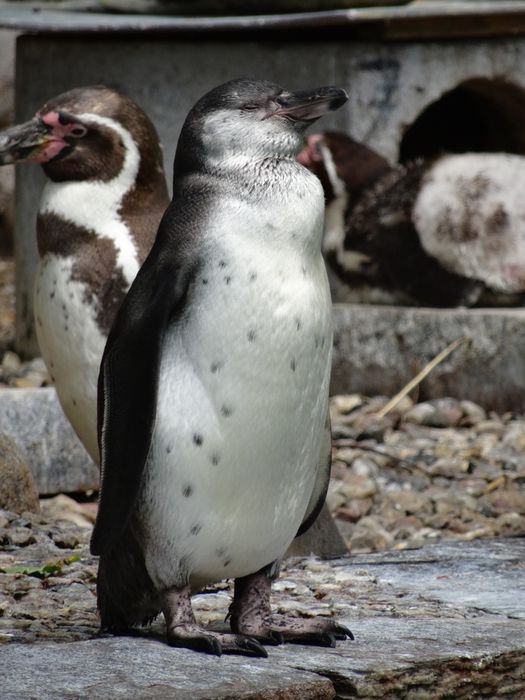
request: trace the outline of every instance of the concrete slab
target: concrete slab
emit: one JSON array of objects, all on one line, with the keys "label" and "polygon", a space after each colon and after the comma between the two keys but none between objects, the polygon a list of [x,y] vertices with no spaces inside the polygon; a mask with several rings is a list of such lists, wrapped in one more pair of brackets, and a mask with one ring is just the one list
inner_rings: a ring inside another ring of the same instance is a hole
[{"label": "concrete slab", "polygon": [[432,359],[453,341],[464,336],[470,341],[459,347],[424,380],[419,389],[419,400],[449,396],[473,401],[488,409],[504,412],[510,410],[522,413],[525,409],[525,309],[426,309],[422,308],[335,304],[334,309],[335,336],[331,392],[335,394],[352,393],[393,396]]},{"label": "concrete slab", "polygon": [[[49,638],[56,618],[64,614],[64,605],[76,614],[74,633],[78,633],[79,614],[90,620],[96,604],[91,592],[93,584],[80,586],[79,568],[67,586],[67,571],[41,584],[50,601],[39,602],[45,629],[36,622],[36,643],[8,643],[9,619],[2,624],[4,645],[0,646],[0,684],[3,700],[40,700],[48,697],[73,698],[175,698],[179,700],[234,698],[305,700],[312,698],[408,698],[423,700],[436,698],[523,697],[525,693],[525,624],[523,592],[525,538],[440,543],[417,550],[347,557],[328,563],[312,559],[287,563],[272,598],[275,609],[308,616],[318,614],[332,615],[351,628],[357,639],[339,643],[336,649],[290,645],[269,648],[267,660],[228,656],[216,658],[166,646],[162,640],[162,625],[156,627],[153,636],[141,632],[135,637],[94,637],[73,643],[67,636],[67,621],[62,620],[62,643],[37,640]],[[230,598],[223,592],[195,597],[196,614],[223,620]],[[13,580],[0,576],[0,598],[4,596],[3,608],[9,609]],[[30,598],[36,595],[35,583],[24,607],[27,624],[38,615],[30,609]],[[23,636],[15,607],[24,605],[23,599],[15,604],[13,630],[18,640]],[[33,545],[17,552],[16,561],[21,565]],[[75,566],[91,567],[93,559],[76,548],[85,564]]]}]

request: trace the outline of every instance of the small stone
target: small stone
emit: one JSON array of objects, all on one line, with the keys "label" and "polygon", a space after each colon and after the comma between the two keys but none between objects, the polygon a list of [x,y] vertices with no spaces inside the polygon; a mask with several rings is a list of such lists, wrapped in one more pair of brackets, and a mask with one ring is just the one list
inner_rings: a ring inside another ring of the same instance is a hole
[{"label": "small stone", "polygon": [[363,397],[357,394],[350,395],[337,395],[330,398],[330,405],[335,414],[347,414],[364,405],[364,401]]},{"label": "small stone", "polygon": [[60,548],[65,549],[73,549],[79,545],[79,539],[72,531],[62,530],[57,532],[51,532],[51,536],[55,545]]},{"label": "small stone", "polygon": [[[378,472],[378,468],[377,464],[374,460],[366,458],[360,457],[354,460],[351,467],[352,471],[356,476],[365,477],[372,477],[377,476]],[[387,456],[385,460],[388,460]],[[355,496],[358,498],[360,496]]]},{"label": "small stone", "polygon": [[460,480],[457,485],[458,489],[472,496],[476,497],[480,496],[485,492],[487,484],[486,480],[478,479],[466,479],[464,480]]},{"label": "small stone", "polygon": [[85,507],[73,499],[63,494],[51,498],[41,499],[40,503],[42,512],[48,519],[66,521],[71,522],[80,527],[86,528],[90,528],[93,524],[96,513],[96,508],[90,513]]},{"label": "small stone", "polygon": [[494,531],[496,535],[508,535],[521,534],[525,533],[525,517],[515,512],[510,512],[502,514],[495,519],[494,526]]},{"label": "small stone", "polygon": [[0,507],[9,510],[20,513],[24,511],[39,511],[39,503],[37,486],[25,457],[14,441],[7,437],[0,435]]},{"label": "small stone", "polygon": [[362,476],[350,473],[346,477],[343,483],[342,488],[343,493],[350,498],[359,499],[364,499],[374,495],[377,491],[377,487],[375,481],[365,476]]},{"label": "small stone", "polygon": [[460,402],[460,407],[464,414],[460,424],[464,425],[472,426],[486,419],[486,414],[482,407],[471,401],[465,400]]},{"label": "small stone", "polygon": [[420,514],[423,512],[432,512],[432,504],[430,498],[426,495],[412,491],[407,491],[395,490],[386,494],[386,500],[391,503],[396,511],[402,512],[408,515],[413,514]]},{"label": "small stone", "polygon": [[449,478],[455,478],[469,471],[469,461],[458,458],[440,458],[428,467],[428,472],[433,476],[443,476]]},{"label": "small stone", "polygon": [[7,543],[13,545],[23,547],[27,546],[34,543],[36,541],[33,533],[31,529],[23,527],[10,527],[7,531]]},{"label": "small stone", "polygon": [[510,512],[516,512],[521,514],[525,514],[525,494],[520,490],[499,489],[484,496],[483,500],[488,502],[493,513],[498,515]]},{"label": "small stone", "polygon": [[1,369],[5,375],[11,375],[15,374],[20,371],[22,364],[21,359],[15,353],[7,350],[4,354],[1,365]]},{"label": "small stone", "polygon": [[412,423],[418,425],[422,425],[424,420],[428,417],[434,414],[434,408],[431,404],[424,402],[417,404],[407,411],[403,417],[403,422]]},{"label": "small stone", "polygon": [[374,518],[370,516],[366,516],[358,522],[350,539],[349,546],[352,552],[365,551],[381,551],[392,547],[394,540],[393,536],[383,528],[381,524]]},{"label": "small stone", "polygon": [[352,499],[343,506],[337,509],[336,514],[336,518],[350,522],[356,522],[369,513],[373,504],[373,500],[369,498],[362,498],[358,499]]},{"label": "small stone", "polygon": [[505,431],[505,427],[500,421],[494,420],[485,420],[478,423],[473,427],[477,433],[489,433],[491,432],[499,436],[503,435]]}]

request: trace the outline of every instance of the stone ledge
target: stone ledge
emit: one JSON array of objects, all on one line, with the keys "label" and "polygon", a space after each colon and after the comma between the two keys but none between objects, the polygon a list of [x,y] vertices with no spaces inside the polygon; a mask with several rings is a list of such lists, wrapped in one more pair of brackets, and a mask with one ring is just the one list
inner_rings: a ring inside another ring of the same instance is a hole
[{"label": "stone ledge", "polygon": [[331,394],[353,393],[394,395],[432,359],[450,343],[464,335],[471,343],[460,346],[420,384],[419,400],[449,396],[473,401],[488,409],[502,412],[512,410],[523,412],[525,407],[525,308],[487,309],[439,309],[340,304],[334,305],[334,352]]},{"label": "stone ledge", "polygon": [[[61,698],[174,698],[178,700],[259,699],[302,700],[332,698],[409,698],[420,700],[442,697],[523,697],[525,692],[525,604],[522,588],[525,553],[525,537],[469,542],[445,542],[415,550],[345,557],[328,563],[312,559],[287,563],[273,594],[274,609],[301,615],[332,614],[352,628],[357,640],[339,643],[336,649],[290,645],[268,648],[269,659],[224,656],[220,659],[166,646],[162,640],[163,626],[158,622],[152,631],[139,632],[133,637],[97,637],[87,626],[82,642],[67,636],[67,619],[62,622],[63,643],[45,641],[36,643],[9,642],[9,619],[4,619],[0,670],[1,700],[39,699],[51,694]],[[59,614],[64,616],[64,605],[92,619],[95,605],[92,586],[80,586],[78,572],[70,581],[70,596],[67,576],[51,578],[42,593],[50,599],[38,609],[49,607],[36,639],[45,639]],[[193,598],[197,618],[206,620],[216,628],[228,609],[229,595],[226,590]],[[30,594],[14,607],[13,635],[20,639],[15,608],[25,604],[25,621],[31,623]],[[16,550],[16,562],[22,563],[36,545]],[[93,560],[81,547],[76,550],[87,563],[73,566],[92,566]],[[0,575],[0,597],[10,595],[8,586],[2,591]],[[31,674],[20,674],[20,668],[31,668]]]}]

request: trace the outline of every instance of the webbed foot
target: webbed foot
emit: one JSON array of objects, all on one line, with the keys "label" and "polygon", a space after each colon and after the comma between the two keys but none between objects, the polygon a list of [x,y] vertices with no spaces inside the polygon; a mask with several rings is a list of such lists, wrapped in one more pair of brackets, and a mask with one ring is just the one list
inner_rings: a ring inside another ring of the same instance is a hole
[{"label": "webbed foot", "polygon": [[248,636],[238,633],[229,634],[210,631],[198,625],[195,619],[191,605],[189,586],[178,589],[172,588],[164,592],[162,596],[162,606],[167,625],[167,641],[170,646],[187,648],[219,656],[223,653],[237,654],[262,657],[267,657],[267,652],[259,641]]},{"label": "webbed foot", "polygon": [[230,607],[230,619],[232,631],[258,640],[264,644],[279,644],[284,642],[332,647],[336,647],[336,640],[354,639],[352,632],[346,627],[330,619],[318,617],[311,619],[296,618],[272,613],[270,606],[271,577],[269,572],[275,567],[266,567],[255,574],[236,579],[234,599]]}]

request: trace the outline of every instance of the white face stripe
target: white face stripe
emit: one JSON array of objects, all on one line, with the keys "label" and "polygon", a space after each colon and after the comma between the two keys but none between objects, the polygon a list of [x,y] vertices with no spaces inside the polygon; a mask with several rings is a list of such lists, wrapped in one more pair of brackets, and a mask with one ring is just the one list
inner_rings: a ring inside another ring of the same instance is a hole
[{"label": "white face stripe", "polygon": [[78,115],[83,122],[101,124],[118,133],[124,145],[125,156],[121,171],[116,177],[108,181],[60,182],[47,182],[41,199],[40,212],[54,214],[79,226],[94,232],[98,236],[112,240],[117,252],[117,261],[129,285],[134,279],[140,267],[135,247],[128,228],[120,217],[119,210],[123,199],[133,186],[140,166],[140,152],[130,132],[115,120],[92,113]]}]

